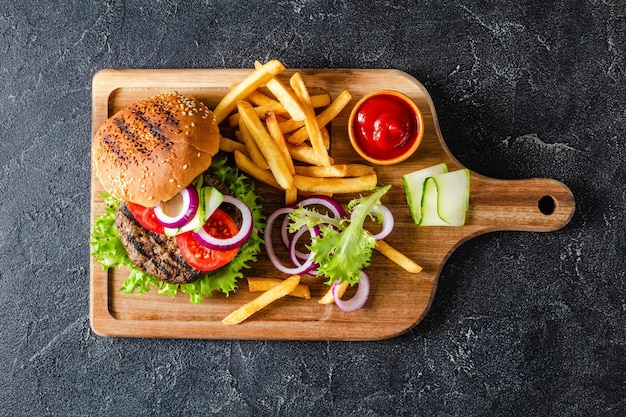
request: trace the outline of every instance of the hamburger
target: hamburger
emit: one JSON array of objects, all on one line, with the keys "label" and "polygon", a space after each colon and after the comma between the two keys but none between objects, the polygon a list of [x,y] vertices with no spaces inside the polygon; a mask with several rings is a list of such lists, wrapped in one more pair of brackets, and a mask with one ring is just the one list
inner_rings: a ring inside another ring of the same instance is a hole
[{"label": "hamburger", "polygon": [[137,102],[113,115],[99,128],[92,142],[93,166],[95,173],[105,189],[115,198],[152,208],[162,201],[168,201],[211,166],[212,158],[219,150],[219,129],[211,111],[203,102],[174,92],[162,94]]},{"label": "hamburger", "polygon": [[[124,266],[130,268],[130,274],[122,289],[129,293],[150,291],[150,287],[158,287],[159,291],[173,296],[180,289],[191,296],[191,302],[201,302],[203,297],[217,290],[228,293],[236,289],[236,280],[242,276],[241,269],[249,267],[248,263],[255,260],[260,248],[259,228],[263,225],[260,210],[252,185],[218,153],[220,136],[219,128],[211,111],[202,101],[174,92],[168,92],[136,102],[107,119],[95,134],[92,143],[92,163],[94,172],[106,191],[107,212],[96,219],[91,238],[94,258],[106,268]],[[161,222],[166,208],[179,207],[185,193],[196,195],[195,204],[190,202],[182,227]],[[252,225],[249,232],[236,247],[207,246],[201,235],[209,230],[218,231],[217,239],[227,239],[242,235],[241,224]],[[212,222],[226,225],[224,230],[211,226]],[[219,203],[229,195],[231,204]],[[253,220],[246,223],[246,212]]]}]

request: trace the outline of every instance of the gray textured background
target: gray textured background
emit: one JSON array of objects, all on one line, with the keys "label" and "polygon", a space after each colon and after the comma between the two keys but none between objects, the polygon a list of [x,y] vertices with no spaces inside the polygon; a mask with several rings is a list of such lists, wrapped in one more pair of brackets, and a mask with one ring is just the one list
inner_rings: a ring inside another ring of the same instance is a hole
[{"label": "gray textured background", "polygon": [[[340,1],[281,1],[270,7],[265,2],[203,1],[3,1],[0,14],[0,414],[53,416],[176,415],[492,416],[617,416],[626,414],[625,166],[626,162],[626,9],[624,1],[372,1],[369,5]],[[101,338],[91,331],[88,318],[91,79],[96,70],[111,67],[162,68],[251,67],[253,60],[281,59],[289,67],[398,68],[422,81],[433,97],[446,143],[463,164],[480,173],[498,178],[555,177],[574,191],[578,209],[570,224],[556,233],[494,233],[471,240],[456,251],[444,267],[432,308],[426,318],[411,332],[389,341],[360,343],[146,340]]]}]

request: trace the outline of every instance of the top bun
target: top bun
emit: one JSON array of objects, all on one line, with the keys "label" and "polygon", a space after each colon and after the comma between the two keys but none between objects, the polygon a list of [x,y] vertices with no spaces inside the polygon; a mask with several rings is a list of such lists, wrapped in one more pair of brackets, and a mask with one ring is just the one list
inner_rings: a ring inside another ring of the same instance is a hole
[{"label": "top bun", "polygon": [[197,177],[209,168],[213,157],[219,150],[219,130],[213,114],[203,102],[175,92],[155,96],[135,103],[125,109],[121,110],[105,121],[96,133],[92,143],[92,154],[94,171],[108,193],[118,199],[148,207],[154,207],[161,201],[166,201],[172,198]]}]

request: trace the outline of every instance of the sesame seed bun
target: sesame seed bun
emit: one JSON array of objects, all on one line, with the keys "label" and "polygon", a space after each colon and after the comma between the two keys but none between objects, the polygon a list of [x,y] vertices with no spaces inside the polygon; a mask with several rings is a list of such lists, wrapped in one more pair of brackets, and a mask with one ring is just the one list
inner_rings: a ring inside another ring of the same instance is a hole
[{"label": "sesame seed bun", "polygon": [[92,143],[92,156],[94,171],[108,193],[118,199],[148,207],[154,207],[161,201],[168,201],[210,167],[212,158],[219,150],[219,130],[213,114],[203,102],[174,92],[155,96],[135,103],[125,109],[121,110],[105,121],[96,133]]}]

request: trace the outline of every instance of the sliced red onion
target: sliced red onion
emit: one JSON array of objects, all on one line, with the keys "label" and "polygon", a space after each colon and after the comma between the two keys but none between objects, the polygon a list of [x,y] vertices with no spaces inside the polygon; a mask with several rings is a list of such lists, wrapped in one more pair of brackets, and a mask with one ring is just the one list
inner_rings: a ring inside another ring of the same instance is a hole
[{"label": "sliced red onion", "polygon": [[303,207],[311,205],[320,205],[325,207],[331,211],[335,216],[338,220],[347,216],[345,211],[342,205],[336,200],[329,197],[323,196],[313,196],[304,199],[297,204]]},{"label": "sliced red onion", "polygon": [[370,282],[368,276],[362,271],[360,270],[361,278],[358,282],[358,287],[354,296],[350,299],[345,301],[336,295],[339,281],[335,281],[332,285],[331,289],[335,303],[343,312],[352,312],[362,308],[368,298],[370,290]]},{"label": "sliced red onion", "polygon": [[[320,205],[325,207],[333,214],[335,218],[339,220],[346,217],[346,213],[341,204],[337,201],[329,197],[323,196],[314,196],[303,199],[298,205],[299,206],[304,207],[312,205]],[[293,238],[289,231],[289,223],[290,219],[289,216],[285,216],[280,230],[281,234],[281,238],[286,248],[289,248]],[[303,259],[307,259],[309,255],[300,251],[295,250],[295,253],[298,258]],[[315,235],[319,237],[319,227],[315,226]],[[302,229],[307,230],[304,226]]]},{"label": "sliced red onion", "polygon": [[[309,252],[306,253],[296,249],[295,244],[293,245],[293,249],[291,249],[295,239],[297,245],[297,240],[301,238],[301,237],[307,230],[311,232],[306,226],[302,226],[298,231],[294,233],[290,240],[287,241],[286,247],[295,258],[295,259],[299,259],[306,260],[309,256]],[[320,230],[318,226],[313,226],[311,236],[320,237]],[[294,264],[298,264],[298,262],[294,262]]]},{"label": "sliced red onion", "polygon": [[[383,216],[382,223],[382,228],[380,232],[371,236],[377,240],[382,240],[386,238],[390,234],[393,229],[394,225],[394,218],[390,210],[384,205],[381,204],[376,206],[371,210],[370,214],[376,217],[379,211]],[[354,217],[356,210],[352,212],[351,218]]]},{"label": "sliced red onion", "polygon": [[313,257],[313,253],[310,253],[305,262],[295,267],[287,267],[279,260],[275,253],[272,238],[272,230],[277,218],[283,215],[289,215],[294,209],[290,207],[286,207],[277,210],[268,217],[267,223],[264,234],[265,247],[270,260],[276,269],[287,274],[294,275],[304,273],[309,270],[314,266]]},{"label": "sliced red onion", "polygon": [[252,212],[248,206],[240,200],[230,195],[224,195],[223,203],[228,203],[236,207],[241,212],[242,218],[242,223],[239,232],[230,238],[222,239],[211,236],[203,227],[196,232],[193,233],[194,238],[203,245],[211,249],[224,251],[240,247],[251,235],[253,228]]},{"label": "sliced red onion", "polygon": [[286,215],[283,220],[280,231],[281,235],[281,238],[285,247],[289,249],[291,239],[290,237],[289,228],[290,216]]},{"label": "sliced red onion", "polygon": [[[190,185],[184,189],[173,198],[165,202],[160,202],[154,209],[155,216],[160,223],[167,227],[174,228],[178,228],[183,226],[189,222],[195,215],[199,206],[199,198],[197,189]],[[166,212],[174,212],[173,216],[166,214]]]},{"label": "sliced red onion", "polygon": [[[290,258],[292,262],[295,266],[301,266],[303,265],[298,258],[307,260],[311,255],[312,253],[306,254],[295,249],[301,236],[308,231],[312,236],[319,237],[319,228],[316,227],[310,228],[303,227],[295,233],[291,241],[289,248],[289,252]],[[317,271],[313,272],[314,271],[315,263],[311,263],[309,270],[303,271],[313,275],[317,275]]]}]

